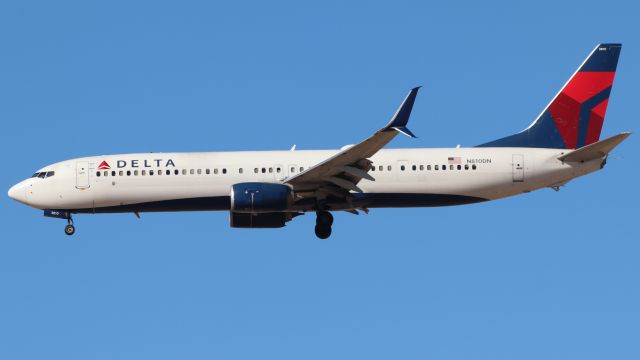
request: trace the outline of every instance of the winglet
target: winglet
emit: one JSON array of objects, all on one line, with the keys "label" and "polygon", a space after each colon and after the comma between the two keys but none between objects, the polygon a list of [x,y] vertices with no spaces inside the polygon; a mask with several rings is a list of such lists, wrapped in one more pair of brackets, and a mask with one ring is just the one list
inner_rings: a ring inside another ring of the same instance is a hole
[{"label": "winglet", "polygon": [[411,90],[402,103],[390,121],[382,130],[383,131],[395,130],[404,134],[411,137],[416,138],[416,136],[406,127],[420,86],[419,86],[412,89]]}]

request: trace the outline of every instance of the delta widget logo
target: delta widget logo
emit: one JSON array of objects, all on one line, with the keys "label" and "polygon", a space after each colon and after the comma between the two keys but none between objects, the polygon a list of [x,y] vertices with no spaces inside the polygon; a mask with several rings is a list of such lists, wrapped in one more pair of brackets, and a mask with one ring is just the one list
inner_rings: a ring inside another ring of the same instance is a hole
[{"label": "delta widget logo", "polygon": [[110,169],[110,165],[105,161],[102,161],[98,167],[96,168],[99,170],[108,170]]}]

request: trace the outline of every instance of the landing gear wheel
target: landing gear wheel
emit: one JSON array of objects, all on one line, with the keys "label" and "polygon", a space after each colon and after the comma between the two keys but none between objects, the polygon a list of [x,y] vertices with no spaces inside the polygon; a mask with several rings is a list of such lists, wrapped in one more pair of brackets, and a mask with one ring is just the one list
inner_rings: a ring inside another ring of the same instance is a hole
[{"label": "landing gear wheel", "polygon": [[69,224],[67,225],[66,225],[64,230],[66,235],[72,236],[75,232],[75,228],[74,225],[70,224]]},{"label": "landing gear wheel", "polygon": [[331,213],[327,211],[317,211],[316,215],[317,215],[316,221],[316,225],[320,226],[324,226],[331,227],[333,223],[333,217]]},{"label": "landing gear wheel", "polygon": [[316,225],[315,228],[315,233],[318,238],[322,240],[326,239],[331,235],[332,231],[331,227],[329,226]]}]

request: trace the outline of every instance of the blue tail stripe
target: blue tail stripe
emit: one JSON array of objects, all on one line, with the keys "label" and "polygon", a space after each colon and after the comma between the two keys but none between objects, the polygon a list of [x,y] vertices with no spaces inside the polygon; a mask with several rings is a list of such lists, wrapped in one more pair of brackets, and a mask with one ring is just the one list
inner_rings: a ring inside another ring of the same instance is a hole
[{"label": "blue tail stripe", "polygon": [[540,117],[536,125],[529,128],[519,133],[476,146],[477,147],[526,147],[549,148],[567,148],[550,114],[548,108]]},{"label": "blue tail stripe", "polygon": [[580,108],[580,115],[579,122],[577,143],[576,148],[582,147],[586,145],[587,138],[587,134],[591,112],[593,108],[608,98],[610,94],[612,87],[609,87],[599,93],[582,104]]},{"label": "blue tail stripe", "polygon": [[618,60],[622,44],[600,44],[594,51],[592,55],[588,59],[581,67],[578,71],[583,72],[615,72],[617,67]]}]

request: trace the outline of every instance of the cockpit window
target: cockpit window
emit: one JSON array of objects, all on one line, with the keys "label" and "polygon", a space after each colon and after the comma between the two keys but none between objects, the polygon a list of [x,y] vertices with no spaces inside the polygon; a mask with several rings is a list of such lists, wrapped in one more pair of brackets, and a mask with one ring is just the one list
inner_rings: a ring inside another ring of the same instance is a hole
[{"label": "cockpit window", "polygon": [[34,174],[33,174],[31,178],[46,178],[51,177],[55,175],[55,172],[53,171],[50,171],[46,172],[38,172]]}]

